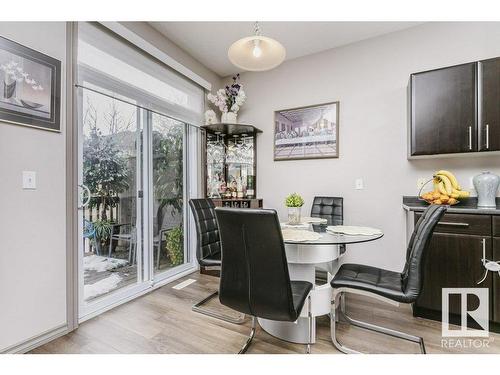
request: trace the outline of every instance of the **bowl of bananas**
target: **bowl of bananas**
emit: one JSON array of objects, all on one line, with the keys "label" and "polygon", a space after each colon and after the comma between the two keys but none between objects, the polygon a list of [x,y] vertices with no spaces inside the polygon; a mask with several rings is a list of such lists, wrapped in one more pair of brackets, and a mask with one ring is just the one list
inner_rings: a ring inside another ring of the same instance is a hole
[{"label": "bowl of bananas", "polygon": [[[459,203],[459,199],[469,197],[470,193],[467,191],[462,190],[457,180],[453,174],[446,170],[439,170],[434,173],[433,178],[426,182],[421,188],[419,192],[419,199],[423,200],[430,204],[443,205],[455,205]],[[433,182],[433,190],[423,193],[424,187]]]}]

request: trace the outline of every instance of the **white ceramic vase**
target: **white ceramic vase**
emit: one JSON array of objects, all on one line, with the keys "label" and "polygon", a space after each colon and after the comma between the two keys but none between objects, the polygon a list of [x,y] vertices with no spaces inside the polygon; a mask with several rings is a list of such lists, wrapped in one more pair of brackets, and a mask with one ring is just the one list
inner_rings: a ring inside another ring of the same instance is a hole
[{"label": "white ceramic vase", "polygon": [[223,123],[231,123],[236,124],[237,122],[237,114],[233,112],[224,112],[223,114],[222,112],[221,121]]},{"label": "white ceramic vase", "polygon": [[478,196],[478,202],[477,206],[480,208],[492,208],[496,207],[496,196],[497,192],[500,182],[500,177],[492,173],[488,172],[482,172],[481,174],[477,175],[473,178],[473,183]]}]

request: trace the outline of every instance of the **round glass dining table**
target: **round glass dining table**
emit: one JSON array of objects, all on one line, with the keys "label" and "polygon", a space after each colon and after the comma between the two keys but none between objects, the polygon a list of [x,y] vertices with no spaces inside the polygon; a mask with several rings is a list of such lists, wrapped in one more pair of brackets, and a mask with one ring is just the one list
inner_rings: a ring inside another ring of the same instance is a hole
[{"label": "round glass dining table", "polygon": [[[383,233],[372,235],[346,235],[327,232],[325,225],[313,225],[308,229],[300,230],[313,230],[321,235],[317,240],[309,241],[296,241],[284,240],[290,279],[308,281],[314,285],[311,294],[311,307],[313,319],[318,316],[329,314],[331,309],[332,291],[330,281],[339,268],[339,259],[343,254],[341,245],[357,244],[374,241],[383,237]],[[307,304],[296,322],[284,322],[258,318],[259,324],[265,331],[274,336],[284,340],[296,343],[307,344],[309,337]],[[326,284],[316,284],[316,269],[321,269],[327,272]],[[313,323],[312,341],[315,343],[316,331]]]}]

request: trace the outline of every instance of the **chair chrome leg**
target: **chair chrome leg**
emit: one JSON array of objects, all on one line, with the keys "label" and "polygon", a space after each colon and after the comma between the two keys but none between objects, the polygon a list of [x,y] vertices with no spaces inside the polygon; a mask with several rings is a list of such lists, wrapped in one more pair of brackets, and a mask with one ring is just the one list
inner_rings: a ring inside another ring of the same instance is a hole
[{"label": "chair chrome leg", "polygon": [[338,340],[336,336],[336,324],[338,317],[337,313],[340,308],[340,302],[341,296],[337,295],[334,298],[330,315],[331,327],[331,338],[334,345],[338,350],[346,354],[359,354],[361,353],[346,347],[341,344]]},{"label": "chair chrome leg", "polygon": [[252,319],[251,332],[247,340],[243,346],[238,353],[239,354],[245,354],[250,346],[255,335],[256,327],[256,317],[252,316]]},{"label": "chair chrome leg", "polygon": [[240,317],[236,318],[201,307],[206,303],[212,299],[218,296],[218,291],[214,292],[202,300],[198,302],[192,306],[192,311],[199,313],[218,319],[231,323],[236,324],[242,324],[245,320],[245,314],[241,314]]},{"label": "chair chrome leg", "polygon": [[357,327],[369,330],[401,339],[417,343],[419,344],[421,353],[426,354],[425,346],[423,338],[388,328],[357,320],[350,317],[345,313],[345,305],[342,307],[342,301],[345,297],[343,291],[335,297],[332,307],[332,313],[333,317],[331,320],[331,335],[333,344],[340,350],[345,353],[360,353],[342,345],[336,338],[335,325],[335,315],[338,314],[348,323]]},{"label": "chair chrome leg", "polygon": [[311,346],[313,339],[312,340],[313,334],[313,326],[312,307],[311,297],[309,294],[308,299],[308,320],[309,332],[309,336],[307,345],[306,350],[306,354],[310,354],[311,352]]}]

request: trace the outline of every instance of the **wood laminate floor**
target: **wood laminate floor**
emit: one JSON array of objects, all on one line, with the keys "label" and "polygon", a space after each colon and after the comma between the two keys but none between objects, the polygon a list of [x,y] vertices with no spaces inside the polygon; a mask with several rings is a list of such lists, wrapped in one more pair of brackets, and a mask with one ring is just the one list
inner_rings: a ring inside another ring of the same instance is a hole
[{"label": "wood laminate floor", "polygon": [[[231,324],[191,311],[192,304],[200,300],[218,287],[218,278],[194,273],[171,284],[165,286],[83,323],[77,330],[36,349],[29,353],[179,353],[236,353],[245,341],[250,329],[250,320],[241,325]],[[424,337],[428,353],[500,353],[500,334],[490,334],[489,346],[480,348],[442,348],[441,343],[441,323],[412,316],[410,306],[404,305],[395,307],[364,297],[354,296],[347,299],[347,311],[352,317]],[[416,344],[374,333],[344,324],[340,324],[338,330],[339,339],[347,346],[366,353],[419,353],[419,348]],[[259,327],[253,344],[247,353],[304,353],[306,346],[282,341],[268,334]],[[317,319],[317,342],[312,347],[312,353],[339,354],[331,343],[329,318],[325,316]],[[181,290],[171,288],[189,277],[197,281]],[[211,307],[221,309],[218,301],[214,301]]]}]

